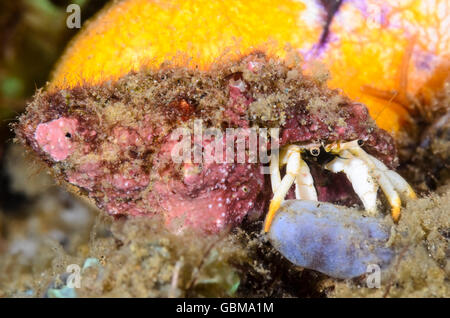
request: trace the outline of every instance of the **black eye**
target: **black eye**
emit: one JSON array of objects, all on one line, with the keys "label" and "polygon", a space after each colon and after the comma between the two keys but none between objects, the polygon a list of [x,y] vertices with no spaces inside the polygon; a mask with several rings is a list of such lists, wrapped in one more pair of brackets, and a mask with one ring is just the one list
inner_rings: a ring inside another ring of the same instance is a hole
[{"label": "black eye", "polygon": [[364,140],[360,139],[357,141],[357,142],[359,146],[363,146],[364,144]]},{"label": "black eye", "polygon": [[310,151],[311,155],[315,156],[319,156],[320,152],[320,149],[317,147],[318,148],[314,148],[310,149]]},{"label": "black eye", "polygon": [[68,132],[65,134],[65,137],[70,138],[73,136]]}]

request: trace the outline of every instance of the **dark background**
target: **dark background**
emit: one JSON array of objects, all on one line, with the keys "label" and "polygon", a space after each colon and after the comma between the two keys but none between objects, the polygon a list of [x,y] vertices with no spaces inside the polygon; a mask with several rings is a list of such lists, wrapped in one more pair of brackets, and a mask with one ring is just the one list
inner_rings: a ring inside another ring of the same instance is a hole
[{"label": "dark background", "polygon": [[102,0],[0,0],[0,7],[0,212],[11,214],[19,213],[21,206],[27,202],[26,196],[22,193],[12,190],[10,186],[10,178],[5,167],[5,155],[9,148],[14,136],[9,126],[25,108],[27,100],[31,98],[36,89],[44,86],[55,63],[70,39],[77,33],[78,29],[70,29],[66,27],[66,20],[70,13],[66,13],[67,6],[72,3],[80,5],[81,11],[81,22],[84,23],[105,5],[108,1]]}]

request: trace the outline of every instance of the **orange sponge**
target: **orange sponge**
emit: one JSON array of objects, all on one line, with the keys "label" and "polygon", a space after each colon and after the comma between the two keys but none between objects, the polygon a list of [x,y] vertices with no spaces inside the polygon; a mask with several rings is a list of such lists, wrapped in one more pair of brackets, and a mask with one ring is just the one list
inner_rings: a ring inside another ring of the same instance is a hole
[{"label": "orange sponge", "polygon": [[365,103],[380,127],[392,132],[399,131],[408,115],[407,108],[410,95],[414,96],[434,73],[447,73],[449,54],[449,5],[447,0],[424,1],[414,0],[397,1],[353,0],[345,1],[331,24],[328,41],[321,47],[317,46],[323,27],[323,9],[314,1],[276,0],[125,0],[120,2],[113,2],[85,27],[68,48],[54,72],[49,89],[72,87],[82,83],[93,84],[116,79],[133,70],[137,71],[143,67],[158,68],[168,59],[172,64],[207,70],[212,63],[221,59],[238,57],[258,49],[265,50],[268,54],[284,59],[287,45],[303,54],[307,61],[316,59],[325,64],[331,75],[329,86],[340,89],[352,98]]}]

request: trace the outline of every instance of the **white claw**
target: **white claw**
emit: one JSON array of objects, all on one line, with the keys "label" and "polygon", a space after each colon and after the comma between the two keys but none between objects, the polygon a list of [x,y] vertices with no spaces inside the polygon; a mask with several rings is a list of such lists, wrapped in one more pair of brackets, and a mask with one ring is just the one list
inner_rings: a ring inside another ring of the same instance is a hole
[{"label": "white claw", "polygon": [[377,213],[377,209],[376,205],[378,186],[370,174],[370,170],[367,164],[362,160],[355,157],[347,151],[343,151],[341,154],[343,158],[337,157],[325,166],[325,168],[335,173],[344,172],[352,185],[355,192],[361,200],[366,210],[369,214],[374,215]]}]

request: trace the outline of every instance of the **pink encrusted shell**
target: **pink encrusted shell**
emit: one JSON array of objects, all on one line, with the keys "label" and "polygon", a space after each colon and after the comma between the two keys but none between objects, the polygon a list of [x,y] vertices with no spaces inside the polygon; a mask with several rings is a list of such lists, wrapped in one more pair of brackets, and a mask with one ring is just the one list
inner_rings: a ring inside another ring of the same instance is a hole
[{"label": "pink encrusted shell", "polygon": [[42,123],[37,126],[34,137],[38,144],[53,160],[58,161],[64,160],[74,152],[74,144],[72,141],[72,137],[76,132],[78,125],[77,119],[62,117],[46,123]]}]

